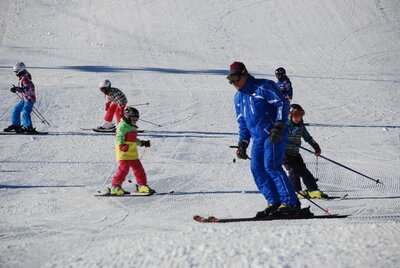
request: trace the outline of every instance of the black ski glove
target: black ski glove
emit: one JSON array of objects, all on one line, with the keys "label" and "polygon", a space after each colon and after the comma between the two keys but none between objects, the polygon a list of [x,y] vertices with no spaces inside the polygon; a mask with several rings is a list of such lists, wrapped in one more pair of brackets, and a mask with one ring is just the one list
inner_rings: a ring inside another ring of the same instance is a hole
[{"label": "black ski glove", "polygon": [[249,144],[247,143],[249,142],[244,141],[240,141],[238,144],[238,148],[236,152],[237,157],[240,159],[248,159],[248,157],[246,151]]},{"label": "black ski glove", "polygon": [[270,138],[271,143],[275,143],[280,141],[281,139],[282,141],[285,126],[283,122],[279,121],[277,121],[271,131]]},{"label": "black ski glove", "polygon": [[16,92],[18,88],[18,87],[13,86],[13,87],[10,88],[10,90],[12,93],[16,93]]},{"label": "black ski glove", "polygon": [[149,140],[145,141],[147,140],[142,140],[141,142],[141,146],[148,147],[150,147],[150,141]]},{"label": "black ski glove", "polygon": [[316,157],[317,155],[317,157],[321,155],[321,150],[320,146],[316,143],[313,147],[315,151],[314,153]]}]

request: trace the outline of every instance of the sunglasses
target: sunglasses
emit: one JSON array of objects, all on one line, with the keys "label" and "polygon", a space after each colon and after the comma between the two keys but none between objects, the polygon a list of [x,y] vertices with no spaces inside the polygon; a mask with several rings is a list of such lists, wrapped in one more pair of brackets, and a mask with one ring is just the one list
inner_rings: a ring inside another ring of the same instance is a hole
[{"label": "sunglasses", "polygon": [[229,75],[225,78],[227,78],[230,84],[237,84],[241,79],[241,75],[239,74],[231,74],[233,75]]}]

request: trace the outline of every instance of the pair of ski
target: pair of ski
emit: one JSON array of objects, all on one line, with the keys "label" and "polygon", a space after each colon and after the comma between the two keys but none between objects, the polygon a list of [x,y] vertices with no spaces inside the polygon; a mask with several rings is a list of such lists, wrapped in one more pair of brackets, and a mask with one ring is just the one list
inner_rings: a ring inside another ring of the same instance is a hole
[{"label": "pair of ski", "polygon": [[324,215],[315,215],[309,211],[309,207],[301,209],[301,211],[295,214],[279,214],[279,213],[267,216],[261,217],[254,217],[232,218],[218,218],[214,216],[209,216],[208,218],[197,215],[193,216],[194,220],[201,223],[219,223],[242,222],[262,221],[285,220],[299,220],[304,219],[302,220],[309,219],[330,219],[345,218],[351,215],[330,214]]},{"label": "pair of ski", "polygon": [[32,133],[24,132],[8,131],[0,132],[0,135],[46,135],[49,133],[47,132],[39,132],[35,130],[36,131]]},{"label": "pair of ski", "polygon": [[[81,130],[87,130],[102,133],[114,133],[116,132],[116,128],[109,129],[93,128],[81,128]],[[143,130],[139,130],[136,132],[142,133],[145,131]]]},{"label": "pair of ski", "polygon": [[147,193],[143,193],[136,191],[132,192],[124,191],[126,192],[122,195],[112,195],[110,190],[108,187],[108,191],[104,193],[99,192],[93,196],[102,197],[136,197],[158,195],[167,195],[175,193],[173,192],[175,191],[163,192],[157,192]]}]

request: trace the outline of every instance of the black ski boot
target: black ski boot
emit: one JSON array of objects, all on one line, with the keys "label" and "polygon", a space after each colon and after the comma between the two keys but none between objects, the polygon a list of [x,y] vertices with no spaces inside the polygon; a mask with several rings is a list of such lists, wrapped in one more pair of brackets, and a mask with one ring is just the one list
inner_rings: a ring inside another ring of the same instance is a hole
[{"label": "black ski boot", "polygon": [[279,204],[269,204],[264,210],[257,212],[256,216],[254,217],[259,218],[261,218],[269,216],[275,213],[277,213],[276,212],[280,206]]},{"label": "black ski boot", "polygon": [[11,125],[4,129],[4,132],[17,132],[17,133],[21,132],[22,127],[21,126]]},{"label": "black ski boot", "polygon": [[38,132],[39,131],[35,131],[37,130],[31,126],[29,127],[24,127],[22,128],[24,133],[29,134],[37,134]]}]

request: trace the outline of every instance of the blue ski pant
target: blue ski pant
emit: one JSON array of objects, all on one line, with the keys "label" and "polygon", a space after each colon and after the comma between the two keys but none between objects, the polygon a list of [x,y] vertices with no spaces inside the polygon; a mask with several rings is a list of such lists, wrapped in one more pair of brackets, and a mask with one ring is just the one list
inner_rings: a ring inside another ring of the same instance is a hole
[{"label": "blue ski pant", "polygon": [[268,137],[257,138],[253,140],[251,155],[251,170],[256,184],[259,190],[264,196],[266,199],[268,204],[285,204],[291,206],[300,206],[300,201],[299,201],[292,185],[282,166],[285,155],[285,151],[287,143],[287,134],[282,141],[272,144]]},{"label": "blue ski pant", "polygon": [[17,103],[13,110],[12,115],[12,125],[19,126],[21,125],[21,112],[22,114],[22,125],[25,127],[32,127],[31,114],[33,108],[33,104],[28,101],[25,101],[21,100],[21,101]]}]

